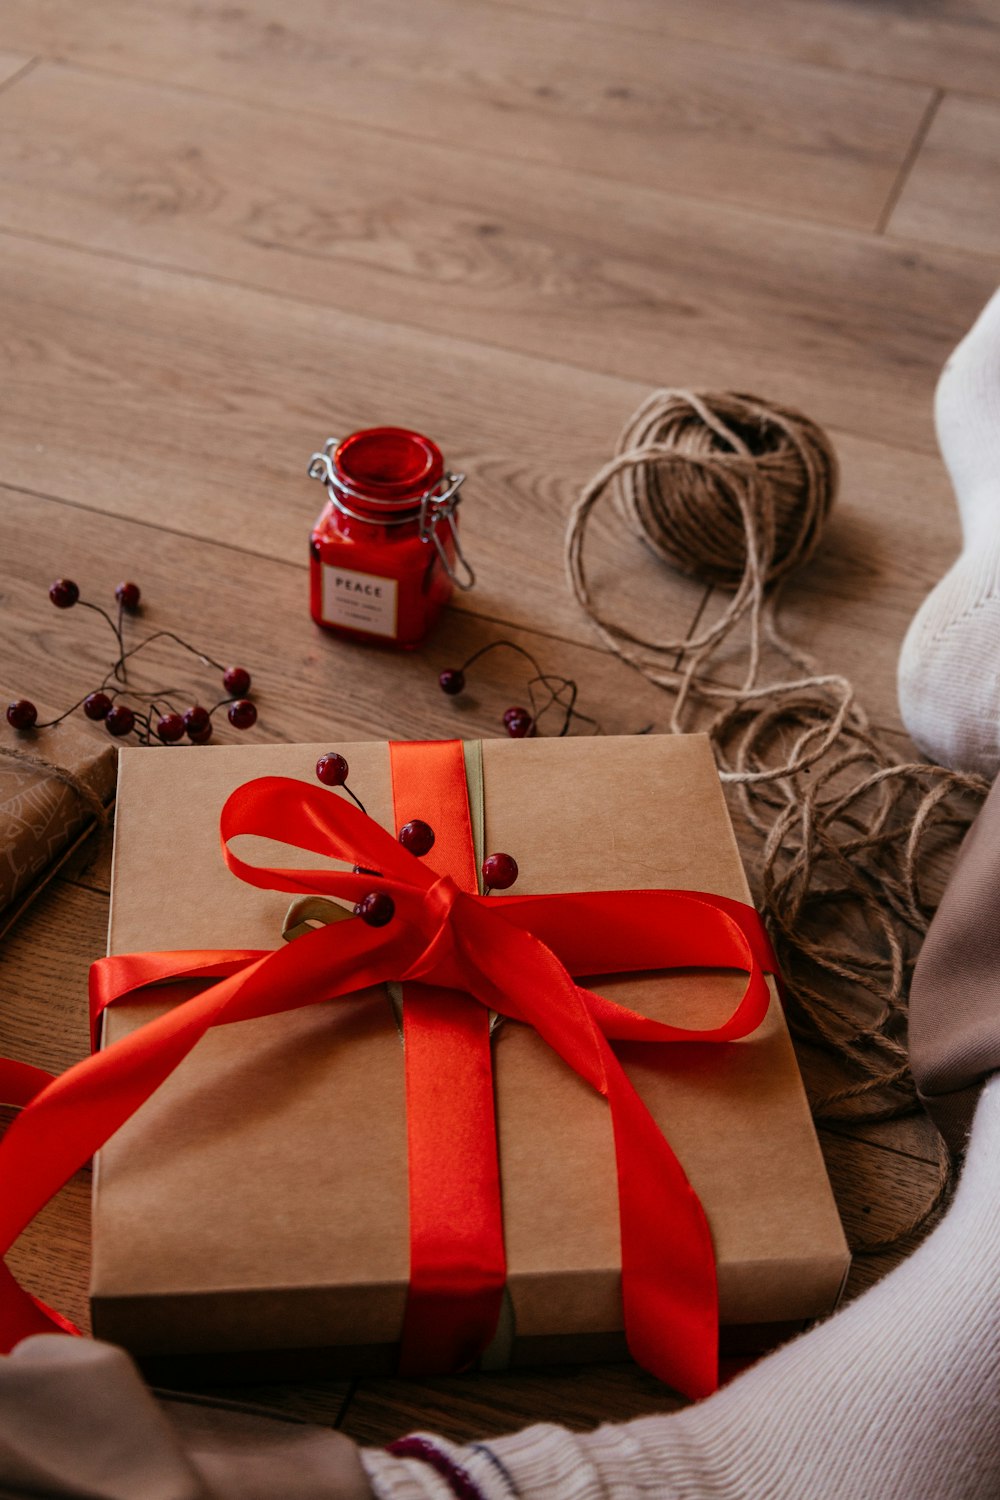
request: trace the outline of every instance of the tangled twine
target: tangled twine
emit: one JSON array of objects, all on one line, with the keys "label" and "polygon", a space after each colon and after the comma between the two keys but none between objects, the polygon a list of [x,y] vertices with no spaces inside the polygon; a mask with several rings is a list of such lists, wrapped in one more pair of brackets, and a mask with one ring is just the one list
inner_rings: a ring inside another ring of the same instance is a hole
[{"label": "tangled twine", "polygon": [[[586,485],[568,521],[565,562],[573,592],[610,650],[673,696],[669,730],[707,729],[722,777],[761,844],[751,874],[787,987],[789,1025],[798,1038],[832,1056],[846,1082],[811,1101],[818,1122],[889,1120],[920,1108],[907,1058],[907,1000],[912,969],[949,862],[989,787],[983,778],[901,759],[872,726],[846,677],[820,672],[814,660],[781,636],[775,611],[783,585],[816,549],[836,492],[838,464],[829,440],[814,423],[792,410],[745,395],[664,390],[652,394],[625,425],[614,457]],[[594,603],[584,566],[584,536],[594,508],[610,489],[625,524],[657,557],[690,576],[730,592],[718,618],[680,638],[647,638],[604,616]],[[884,1249],[922,1227],[944,1203],[951,1183],[951,1159],[939,1139],[936,1180],[921,1210],[888,1235],[866,1237],[855,1250]],[[744,621],[747,635],[743,681],[734,687],[710,675],[711,661]],[[781,681],[760,682],[764,645],[774,648],[794,670]]]}]

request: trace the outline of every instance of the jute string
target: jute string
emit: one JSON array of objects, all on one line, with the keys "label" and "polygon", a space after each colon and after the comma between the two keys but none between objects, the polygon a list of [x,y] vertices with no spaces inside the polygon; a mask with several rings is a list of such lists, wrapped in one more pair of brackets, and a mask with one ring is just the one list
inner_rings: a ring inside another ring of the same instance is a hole
[{"label": "jute string", "polygon": [[[836,493],[838,465],[827,435],[800,412],[739,393],[654,392],[625,425],[614,457],[587,483],[567,523],[566,567],[573,592],[610,650],[672,696],[669,731],[707,730],[724,783],[758,842],[748,861],[756,895],[780,960],[792,1032],[832,1060],[838,1083],[813,1096],[814,1116],[823,1123],[893,1120],[920,1108],[907,1060],[907,998],[912,969],[951,858],[989,787],[983,779],[900,758],[869,720],[847,677],[826,673],[778,630],[777,605],[784,585],[815,552]],[[594,508],[610,493],[621,521],[667,565],[730,595],[716,615],[714,594],[688,635],[640,634],[606,615],[595,602],[584,565],[584,539]],[[921,1208],[885,1233],[855,1237],[855,1250],[883,1249],[921,1228],[944,1203],[950,1187],[952,1163],[938,1137],[935,1181]],[[731,686],[718,659],[725,643],[738,644],[743,663],[742,680]],[[762,682],[768,648],[792,670]]]}]

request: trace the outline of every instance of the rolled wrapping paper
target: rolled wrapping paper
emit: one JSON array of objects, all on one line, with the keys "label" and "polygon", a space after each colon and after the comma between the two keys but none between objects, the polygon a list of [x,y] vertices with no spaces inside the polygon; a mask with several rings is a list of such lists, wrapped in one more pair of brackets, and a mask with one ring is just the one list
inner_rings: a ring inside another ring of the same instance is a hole
[{"label": "rolled wrapping paper", "polygon": [[988,1076],[1000,1067],[1000,925],[997,921],[1000,885],[1000,783],[996,783],[962,844],[946,891],[930,926],[914,972],[909,1004],[910,1063],[920,1096],[951,1150],[964,1150],[981,1087]]},{"label": "rolled wrapping paper", "polygon": [[115,746],[102,733],[68,720],[54,728],[24,735],[0,726],[0,931],[6,926],[41,887],[76,844],[95,824],[95,801],[105,807],[114,795],[116,772]]}]

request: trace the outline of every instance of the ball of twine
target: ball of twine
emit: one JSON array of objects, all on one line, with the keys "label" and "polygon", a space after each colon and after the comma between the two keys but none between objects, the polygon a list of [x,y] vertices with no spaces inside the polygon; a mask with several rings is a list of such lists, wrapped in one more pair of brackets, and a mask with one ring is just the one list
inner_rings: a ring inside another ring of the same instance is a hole
[{"label": "ball of twine", "polygon": [[728,590],[738,590],[750,566],[766,588],[801,566],[814,553],[836,493],[839,469],[834,451],[824,431],[796,410],[740,393],[668,390],[654,393],[633,415],[620,437],[619,454],[635,460],[617,473],[617,499],[628,525],[658,557],[687,575]]},{"label": "ball of twine", "polygon": [[[601,637],[614,653],[672,695],[669,731],[705,730],[743,826],[760,841],[748,854],[759,900],[787,984],[789,1025],[801,1039],[835,1057],[842,1082],[831,1089],[829,1077],[811,1099],[817,1120],[892,1119],[918,1107],[905,1044],[909,976],[937,901],[924,889],[929,873],[947,863],[988,789],[980,778],[904,759],[872,725],[848,678],[824,672],[777,628],[777,606],[784,587],[816,550],[836,493],[839,465],[823,429],[795,410],[740,393],[701,393],[668,389],[653,393],[625,424],[615,456],[587,482],[567,522],[566,563],[570,586]],[[727,593],[722,609],[706,604],[688,634],[677,639],[657,633],[655,598],[646,601],[642,633],[625,625],[597,608],[584,566],[584,538],[593,509],[608,495],[631,532],[668,566]],[[948,1196],[951,1174],[947,1152],[939,1142],[936,1181],[921,1209],[887,1233],[855,1239],[855,1249],[880,1249],[926,1226]],[[744,680],[733,685],[713,664],[721,648],[738,630]],[[793,669],[761,682],[765,643]]]}]

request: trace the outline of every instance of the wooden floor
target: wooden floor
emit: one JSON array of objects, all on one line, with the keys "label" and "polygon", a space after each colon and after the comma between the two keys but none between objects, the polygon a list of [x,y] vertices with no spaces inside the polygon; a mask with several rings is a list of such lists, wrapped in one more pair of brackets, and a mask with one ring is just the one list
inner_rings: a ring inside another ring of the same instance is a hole
[{"label": "wooden floor", "polygon": [[[60,573],[100,596],[125,576],[142,583],[148,624],[181,627],[216,656],[244,659],[255,675],[262,737],[281,740],[493,734],[516,680],[503,674],[461,710],[436,690],[435,673],[503,633],[580,682],[583,704],[613,733],[667,720],[662,697],[602,652],[566,590],[560,556],[564,516],[585,477],[610,454],[621,422],[654,384],[733,388],[799,406],[830,428],[843,462],[843,494],[824,551],[788,598],[787,629],[830,668],[851,674],[880,726],[896,733],[895,660],[908,617],[957,551],[957,522],[932,432],[931,403],[937,369],[997,282],[1000,261],[1000,3],[996,0],[769,0],[422,0],[236,0],[6,0],[0,11],[0,692],[60,708],[82,693],[107,659],[97,623],[53,612],[45,588]],[[320,639],[306,614],[305,546],[318,495],[303,471],[324,437],[384,421],[430,432],[468,477],[463,530],[480,576],[424,652],[404,659]],[[250,1392],[380,1442],[420,1424],[471,1437],[542,1417],[581,1425],[670,1407],[671,1394],[631,1367],[433,1381],[340,1383]],[[104,950],[109,870],[104,856],[55,881],[0,950],[3,1051],[58,1068],[84,1053],[86,966]],[[902,1223],[935,1175],[930,1128],[916,1121],[823,1130],[823,1144],[849,1236]],[[84,1320],[88,1182],[82,1173],[25,1238],[13,1258],[39,1291]],[[686,628],[706,602],[703,591],[662,571],[605,526],[592,565],[605,601],[627,594],[662,632]],[[857,1260],[852,1291],[881,1275],[900,1251]],[[168,838],[151,857],[184,865]]]}]

